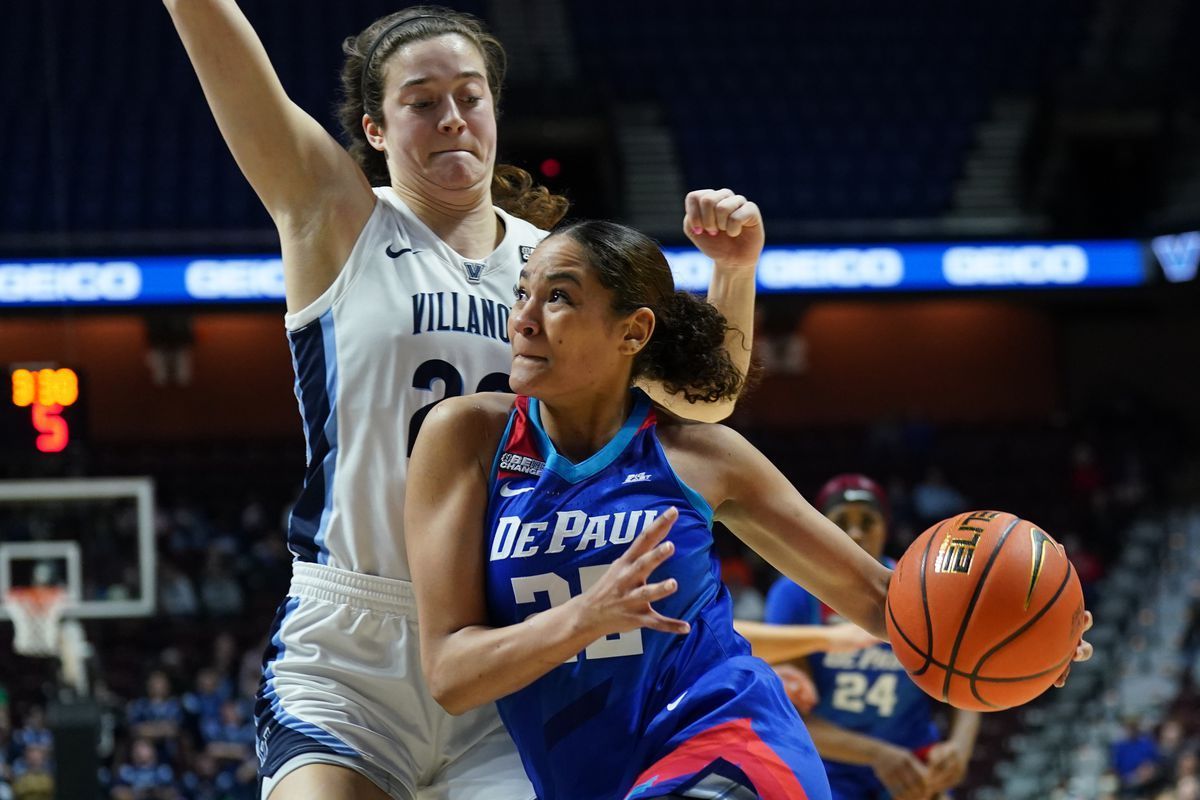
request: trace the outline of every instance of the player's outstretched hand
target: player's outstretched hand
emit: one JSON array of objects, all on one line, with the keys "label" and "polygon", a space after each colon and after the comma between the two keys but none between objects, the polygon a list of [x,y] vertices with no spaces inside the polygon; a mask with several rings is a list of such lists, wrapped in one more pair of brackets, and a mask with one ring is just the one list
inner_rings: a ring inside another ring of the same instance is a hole
[{"label": "player's outstretched hand", "polygon": [[634,540],[624,554],[612,563],[600,579],[577,598],[580,605],[580,626],[599,637],[644,628],[678,634],[687,634],[691,629],[687,622],[666,617],[654,610],[651,604],[672,594],[679,588],[674,578],[654,583],[646,583],[649,575],[676,552],[674,543],[664,540],[678,516],[678,511],[672,507],[659,517]]},{"label": "player's outstretched hand", "polygon": [[839,624],[827,626],[825,632],[828,639],[825,652],[851,652],[880,644],[881,640],[852,623],[839,623]]},{"label": "player's outstretched hand", "polygon": [[[1092,656],[1094,651],[1093,646],[1085,640],[1081,640],[1077,647],[1072,662],[1081,662],[1089,660]],[[1056,681],[1054,686],[1060,688],[1065,685],[1068,676],[1072,665],[1068,664],[1066,668]],[[1092,627],[1094,620],[1090,611],[1085,611],[1083,632],[1085,633]]]},{"label": "player's outstretched hand", "polygon": [[881,742],[881,750],[872,763],[872,768],[878,778],[884,785],[895,800],[926,800],[932,792],[929,783],[929,770],[913,753],[906,749]]},{"label": "player's outstretched hand", "polygon": [[757,205],[729,189],[706,189],[689,192],[685,199],[684,232],[698,249],[722,268],[742,268],[752,270],[756,269],[765,241],[765,235],[762,216]]}]

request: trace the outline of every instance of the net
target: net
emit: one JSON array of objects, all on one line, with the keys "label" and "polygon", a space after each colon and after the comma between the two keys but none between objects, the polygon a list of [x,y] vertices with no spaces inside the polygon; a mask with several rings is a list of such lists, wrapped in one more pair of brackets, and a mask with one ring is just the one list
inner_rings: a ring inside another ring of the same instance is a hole
[{"label": "net", "polygon": [[15,628],[14,649],[17,654],[38,657],[51,657],[60,655],[62,616],[69,602],[68,592],[61,586],[40,586],[36,587],[13,587],[6,592],[5,601]]}]

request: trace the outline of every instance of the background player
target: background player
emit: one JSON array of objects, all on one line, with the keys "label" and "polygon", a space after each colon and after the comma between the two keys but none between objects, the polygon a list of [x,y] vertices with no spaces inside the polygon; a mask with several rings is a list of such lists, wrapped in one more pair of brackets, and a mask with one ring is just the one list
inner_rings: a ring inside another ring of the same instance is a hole
[{"label": "background player", "polygon": [[[506,387],[510,361],[506,328],[511,289],[523,260],[565,209],[565,202],[531,186],[527,173],[495,165],[497,104],[505,66],[503,48],[473,18],[436,7],[414,7],[378,20],[344,44],[342,121],[350,153],[286,96],[253,29],[232,0],[165,0],[227,145],[277,226],[283,256],[288,330],[310,459],[304,489],[289,522],[288,544],[295,557],[292,585],[273,625],[256,712],[264,798],[410,798],[423,786],[428,797],[528,799],[530,788],[492,707],[452,720],[430,699],[419,672],[408,565],[403,548],[403,504],[408,452],[430,407],[442,396]],[[713,299],[747,336],[731,337],[734,359],[743,373],[748,362],[755,262],[739,258],[747,243],[761,250],[762,228],[756,209],[729,191],[692,193],[686,201],[686,232],[716,263]],[[723,417],[734,399],[713,406],[683,403],[682,412]],[[715,234],[724,229],[742,233],[741,246]],[[675,403],[660,390],[649,387],[662,402]]]},{"label": "background player", "polygon": [[628,389],[636,376],[652,376],[695,396],[731,395],[740,381],[720,347],[725,323],[705,305],[674,288],[666,258],[651,240],[623,226],[595,222],[575,224],[543,241],[523,272],[510,325],[513,342],[513,388],[526,397],[483,395],[451,401],[432,411],[413,455],[423,466],[409,481],[406,524],[421,617],[423,665],[436,699],[455,714],[496,700],[542,799],[685,796],[829,797],[826,781],[806,733],[775,675],[733,631],[730,597],[718,578],[711,537],[712,519],[719,519],[777,568],[814,589],[859,626],[884,637],[883,603],[890,572],[808,504],[762,455],[734,431],[719,425],[685,425],[657,413],[643,394]]},{"label": "background player", "polygon": [[[950,735],[943,740],[932,720],[934,701],[910,680],[885,641],[866,648],[844,653],[815,653],[803,664],[815,681],[817,701],[805,721],[825,762],[835,800],[880,800],[891,796],[903,800],[925,800],[959,784],[965,776],[979,726],[978,713],[954,709]],[[879,484],[862,475],[845,474],[831,479],[820,489],[814,504],[867,553],[891,568],[894,563],[882,555],[887,536],[885,494]],[[788,577],[780,577],[768,592],[766,622],[784,625],[807,624],[836,624],[842,617]]]}]

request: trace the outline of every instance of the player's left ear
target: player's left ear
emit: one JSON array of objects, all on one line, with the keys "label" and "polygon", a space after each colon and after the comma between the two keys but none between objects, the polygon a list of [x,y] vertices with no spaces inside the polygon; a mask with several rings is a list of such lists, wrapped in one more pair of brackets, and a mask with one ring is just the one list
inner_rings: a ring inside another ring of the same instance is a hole
[{"label": "player's left ear", "polygon": [[654,313],[649,307],[642,307],[629,314],[624,323],[624,334],[621,349],[622,354],[635,357],[648,343],[653,333],[655,326],[655,318]]}]

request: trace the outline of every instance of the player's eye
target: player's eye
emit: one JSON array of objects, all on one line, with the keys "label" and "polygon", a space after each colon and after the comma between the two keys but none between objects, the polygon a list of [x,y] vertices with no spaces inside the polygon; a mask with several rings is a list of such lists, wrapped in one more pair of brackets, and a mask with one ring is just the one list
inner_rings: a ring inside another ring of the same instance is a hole
[{"label": "player's eye", "polygon": [[513,291],[515,299],[519,301],[523,301],[528,299],[528,294],[526,290],[522,287],[518,285],[513,286]]},{"label": "player's eye", "polygon": [[570,304],[572,299],[561,289],[556,289],[551,292],[550,297],[551,301],[559,301]]}]

